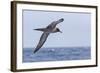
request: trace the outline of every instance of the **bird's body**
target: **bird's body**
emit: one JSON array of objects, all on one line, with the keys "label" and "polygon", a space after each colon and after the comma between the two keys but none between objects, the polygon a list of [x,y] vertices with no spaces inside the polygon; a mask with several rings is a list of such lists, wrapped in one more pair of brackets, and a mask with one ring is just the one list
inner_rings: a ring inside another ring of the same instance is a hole
[{"label": "bird's body", "polygon": [[51,33],[62,32],[58,29],[60,28],[56,28],[56,25],[59,24],[59,23],[64,21],[64,19],[62,18],[57,21],[55,21],[50,24],[45,28],[41,28],[35,29],[34,30],[42,31],[43,33],[36,48],[35,47],[34,53],[35,53],[42,47],[46,40],[49,34]]}]

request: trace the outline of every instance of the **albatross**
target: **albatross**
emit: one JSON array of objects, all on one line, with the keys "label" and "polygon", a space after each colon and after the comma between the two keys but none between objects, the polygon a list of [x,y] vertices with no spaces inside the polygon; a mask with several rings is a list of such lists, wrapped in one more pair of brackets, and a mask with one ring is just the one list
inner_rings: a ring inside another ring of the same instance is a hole
[{"label": "albatross", "polygon": [[47,39],[48,35],[51,33],[61,32],[62,33],[59,28],[56,27],[56,25],[64,21],[64,19],[62,18],[56,21],[54,21],[45,28],[41,28],[35,29],[33,30],[42,31],[43,33],[40,38],[39,42],[34,51],[35,54],[43,45]]}]

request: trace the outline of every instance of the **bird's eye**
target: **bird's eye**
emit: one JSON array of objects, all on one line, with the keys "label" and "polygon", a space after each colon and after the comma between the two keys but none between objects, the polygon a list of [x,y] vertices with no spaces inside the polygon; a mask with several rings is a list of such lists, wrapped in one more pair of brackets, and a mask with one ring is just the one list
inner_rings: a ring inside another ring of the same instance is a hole
[{"label": "bird's eye", "polygon": [[59,31],[58,27],[57,30]]}]

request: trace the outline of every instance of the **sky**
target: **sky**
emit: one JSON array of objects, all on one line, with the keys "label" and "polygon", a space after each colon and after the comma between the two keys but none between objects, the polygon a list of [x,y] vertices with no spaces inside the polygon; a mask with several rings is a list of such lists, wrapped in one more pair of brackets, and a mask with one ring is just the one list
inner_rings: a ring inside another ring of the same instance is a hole
[{"label": "sky", "polygon": [[23,21],[22,25],[23,23],[23,29],[22,27],[23,33],[23,48],[29,48],[36,47],[43,32],[34,30],[33,29],[41,28],[45,28],[47,26],[52,22],[61,19],[59,18],[64,18],[64,21],[56,26],[62,31],[62,33],[56,32],[58,33],[51,33],[48,37],[46,41],[43,46],[44,47],[86,47],[91,45],[91,14],[89,13],[84,13],[68,12],[61,12],[47,11],[43,11],[27,10],[23,10]]}]

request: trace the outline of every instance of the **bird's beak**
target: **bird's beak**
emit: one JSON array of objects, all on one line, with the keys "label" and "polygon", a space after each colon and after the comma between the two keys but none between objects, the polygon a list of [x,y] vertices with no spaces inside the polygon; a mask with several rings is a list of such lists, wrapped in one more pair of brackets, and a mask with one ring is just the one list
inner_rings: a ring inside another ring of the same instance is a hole
[{"label": "bird's beak", "polygon": [[61,33],[62,33],[62,31],[58,31]]}]

